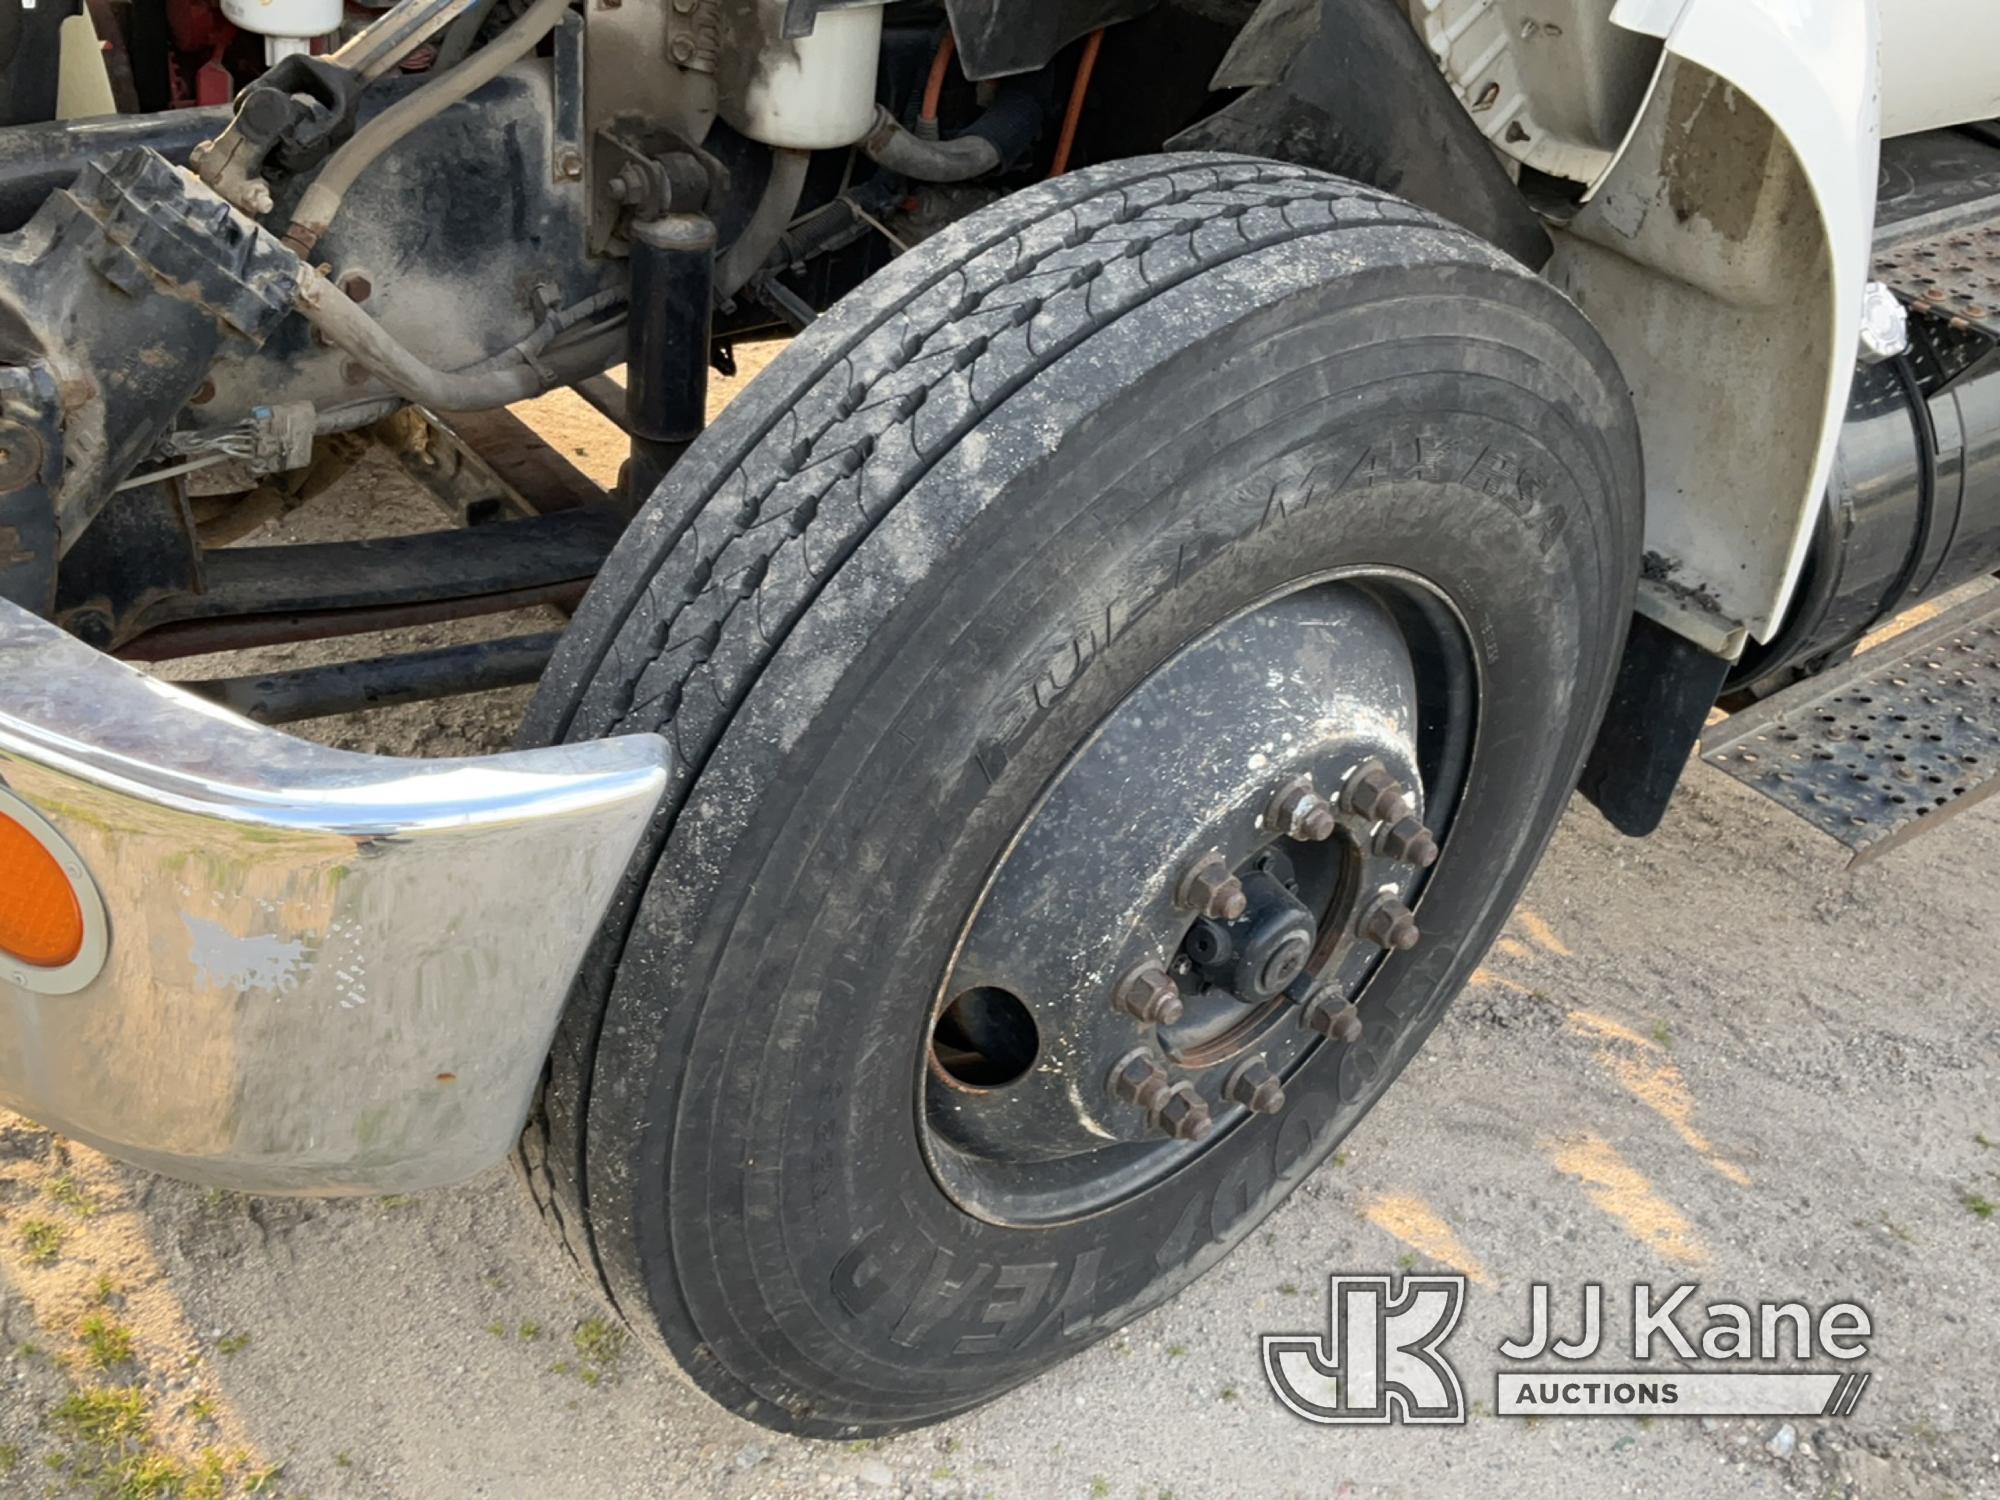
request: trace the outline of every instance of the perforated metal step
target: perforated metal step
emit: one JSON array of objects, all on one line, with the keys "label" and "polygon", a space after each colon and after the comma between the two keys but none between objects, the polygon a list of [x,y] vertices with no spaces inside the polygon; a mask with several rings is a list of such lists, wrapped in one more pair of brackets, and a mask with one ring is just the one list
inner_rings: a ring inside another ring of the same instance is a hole
[{"label": "perforated metal step", "polygon": [[1971,327],[2000,338],[2000,222],[1989,220],[1902,241],[1876,252],[1876,275],[1915,306],[1923,307],[1946,318],[1954,326]]},{"label": "perforated metal step", "polygon": [[1968,807],[2000,786],[2000,590],[1989,591],[1819,676],[1785,690],[1714,726],[1703,738],[1702,759],[1788,808],[1854,851],[1856,860],[1872,856]]}]

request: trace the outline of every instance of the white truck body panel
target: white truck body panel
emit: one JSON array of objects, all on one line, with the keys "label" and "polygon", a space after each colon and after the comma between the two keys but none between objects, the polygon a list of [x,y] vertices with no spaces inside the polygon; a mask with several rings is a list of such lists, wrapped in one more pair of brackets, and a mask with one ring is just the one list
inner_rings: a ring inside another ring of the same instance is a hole
[{"label": "white truck body panel", "polygon": [[[1757,339],[1728,344],[1612,336],[1641,396],[1656,481],[1649,480],[1649,549],[1665,557],[1676,579],[1669,590],[1648,582],[1640,607],[1711,648],[1733,654],[1748,636],[1767,640],[1781,623],[1800,574],[1845,416],[1872,249],[1880,141],[1885,137],[2000,115],[2000,4],[1983,0],[1618,0],[1611,17],[1621,27],[1662,38],[1667,54],[1713,73],[1766,113],[1798,162],[1822,221],[1825,272],[1808,263],[1788,268],[1799,282],[1791,314],[1817,326],[1823,370],[1743,365],[1756,357]],[[1704,447],[1700,403],[1668,400],[1649,414],[1644,393],[1690,389],[1693,358],[1711,362],[1699,377],[1734,388],[1752,416],[1778,383],[1813,379],[1823,389],[1817,433],[1808,433],[1772,400],[1769,439],[1783,459],[1760,473],[1743,470],[1741,443]],[[1600,307],[1592,310],[1616,324],[1620,313]]]},{"label": "white truck body panel", "polygon": [[1991,0],[1880,0],[1881,134],[1886,138],[1963,122],[2000,117],[2000,5]]},{"label": "white truck body panel", "polygon": [[[1689,0],[1675,7],[1656,0],[1621,0],[1612,13],[1617,24],[1662,35],[1669,54],[1712,72],[1763,110],[1794,153],[1822,217],[1829,277],[1822,293],[1802,298],[1797,313],[1824,321],[1827,369],[1815,373],[1824,390],[1817,434],[1778,429],[1771,440],[1797,450],[1781,470],[1792,482],[1777,493],[1746,482],[1729,444],[1703,449],[1699,433],[1681,430],[1649,432],[1649,461],[1662,450],[1657,433],[1677,449],[1671,484],[1649,484],[1648,548],[1664,553],[1676,575],[1672,598],[1648,588],[1641,608],[1690,635],[1687,601],[1698,594],[1716,617],[1698,634],[1713,650],[1740,651],[1743,633],[1765,640],[1777,629],[1799,576],[1845,414],[1869,264],[1882,122],[1877,84],[1878,10],[1898,8],[1848,0]],[[1812,372],[1722,368],[1710,372],[1717,385],[1814,377]],[[1613,339],[1628,367],[1652,357],[1646,346]],[[1689,345],[1675,342],[1659,350],[1664,359],[1687,355]],[[1635,388],[1667,385],[1634,368]]]}]

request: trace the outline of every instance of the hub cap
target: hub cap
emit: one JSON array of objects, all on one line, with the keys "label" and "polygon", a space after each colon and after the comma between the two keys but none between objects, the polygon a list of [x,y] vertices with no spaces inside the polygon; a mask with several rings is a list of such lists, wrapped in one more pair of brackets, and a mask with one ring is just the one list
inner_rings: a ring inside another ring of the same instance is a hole
[{"label": "hub cap", "polygon": [[935,1008],[920,1116],[924,1147],[938,1180],[967,1210],[999,1223],[1050,1223],[1092,1211],[1161,1179],[1251,1117],[1283,1110],[1283,1083],[1319,1050],[1352,1045],[1365,1025],[1365,991],[1382,964],[1418,942],[1417,891],[1438,847],[1424,821],[1418,680],[1408,640],[1374,590],[1354,580],[1305,588],[1230,621],[1179,652],[1130,694],[1060,772],[999,863],[969,921]]}]

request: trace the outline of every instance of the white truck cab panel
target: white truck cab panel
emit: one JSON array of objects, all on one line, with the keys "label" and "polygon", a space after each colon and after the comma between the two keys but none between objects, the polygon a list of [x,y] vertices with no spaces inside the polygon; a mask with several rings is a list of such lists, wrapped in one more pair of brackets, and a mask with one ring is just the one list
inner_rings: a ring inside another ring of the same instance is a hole
[{"label": "white truck cab panel", "polygon": [[2000,7],[1991,0],[1877,0],[1880,20],[1881,132],[1885,138],[2000,115]]}]

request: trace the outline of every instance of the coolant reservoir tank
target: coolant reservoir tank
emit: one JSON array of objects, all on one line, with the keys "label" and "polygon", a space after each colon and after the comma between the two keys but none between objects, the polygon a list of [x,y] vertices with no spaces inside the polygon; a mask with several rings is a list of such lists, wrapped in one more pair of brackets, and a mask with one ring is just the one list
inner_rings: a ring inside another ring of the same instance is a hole
[{"label": "coolant reservoir tank", "polygon": [[227,19],[243,30],[263,36],[266,40],[266,62],[273,63],[285,53],[309,51],[311,39],[334,32],[340,27],[344,16],[343,0],[221,0],[221,8]]},{"label": "coolant reservoir tank", "polygon": [[782,33],[787,0],[729,0],[722,10],[729,36],[720,73],[720,114],[741,135],[773,147],[808,150],[847,146],[866,136],[872,124],[884,0],[829,4],[820,10],[811,36],[788,39]]}]

